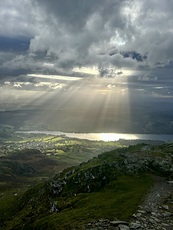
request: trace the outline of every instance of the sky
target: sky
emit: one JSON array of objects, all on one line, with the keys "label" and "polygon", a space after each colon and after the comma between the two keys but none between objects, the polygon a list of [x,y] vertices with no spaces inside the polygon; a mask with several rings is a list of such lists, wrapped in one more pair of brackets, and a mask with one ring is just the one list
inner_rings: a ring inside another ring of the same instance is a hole
[{"label": "sky", "polygon": [[[38,101],[38,97],[40,102],[54,100],[63,94],[65,99],[60,99],[67,101],[70,97],[79,101],[80,97],[89,98],[100,98],[104,95],[107,105],[111,97],[113,101],[120,101],[116,104],[116,108],[119,108],[119,104],[132,104],[137,100],[139,104],[144,102],[152,105],[153,101],[169,103],[173,95],[173,18],[172,14],[173,10],[173,1],[167,0],[161,1],[153,0],[44,0],[8,0],[0,2],[0,87],[1,91],[0,108],[2,110],[8,108],[14,104],[18,106]],[[169,115],[171,114],[170,107],[173,104],[169,104]],[[61,105],[62,103],[57,99]]]}]

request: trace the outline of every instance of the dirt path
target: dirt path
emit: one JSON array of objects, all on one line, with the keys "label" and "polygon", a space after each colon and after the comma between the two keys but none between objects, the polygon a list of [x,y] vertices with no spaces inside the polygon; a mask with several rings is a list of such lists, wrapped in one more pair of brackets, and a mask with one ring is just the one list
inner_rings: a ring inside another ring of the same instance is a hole
[{"label": "dirt path", "polygon": [[173,181],[169,181],[164,178],[160,177],[155,177],[154,180],[155,181],[153,186],[150,190],[148,194],[146,196],[143,202],[139,207],[139,210],[133,215],[132,226],[134,225],[134,227],[138,225],[139,228],[135,228],[138,229],[145,229],[150,230],[154,229],[167,230],[172,230],[173,228]]}]

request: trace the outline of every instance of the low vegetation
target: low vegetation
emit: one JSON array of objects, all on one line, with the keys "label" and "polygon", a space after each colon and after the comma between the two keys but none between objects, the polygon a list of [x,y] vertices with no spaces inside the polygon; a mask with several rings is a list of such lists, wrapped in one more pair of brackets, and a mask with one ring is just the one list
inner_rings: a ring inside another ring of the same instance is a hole
[{"label": "low vegetation", "polygon": [[21,193],[8,195],[4,192],[4,196],[1,197],[0,210],[1,218],[0,222],[2,230],[37,229],[83,229],[86,223],[95,219],[108,218],[112,220],[117,218],[123,220],[128,220],[135,211],[153,182],[153,176],[158,175],[166,178],[173,179],[173,169],[172,165],[173,161],[173,143],[157,146],[141,144],[127,148],[123,148],[106,152],[86,162],[79,165],[64,169],[63,171],[58,173],[50,179],[35,186]]}]

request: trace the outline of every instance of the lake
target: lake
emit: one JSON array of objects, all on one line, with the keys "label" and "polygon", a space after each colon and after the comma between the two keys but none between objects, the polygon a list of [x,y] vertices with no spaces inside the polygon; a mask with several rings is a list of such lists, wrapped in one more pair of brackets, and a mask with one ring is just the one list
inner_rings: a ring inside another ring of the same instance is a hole
[{"label": "lake", "polygon": [[120,139],[129,140],[139,140],[137,139],[146,140],[150,140],[169,141],[173,141],[173,134],[134,134],[116,133],[72,133],[56,131],[18,131],[15,133],[21,133],[36,134],[40,134],[53,135],[57,136],[58,135],[64,135],[67,137],[74,138],[91,140],[98,141],[116,141]]}]

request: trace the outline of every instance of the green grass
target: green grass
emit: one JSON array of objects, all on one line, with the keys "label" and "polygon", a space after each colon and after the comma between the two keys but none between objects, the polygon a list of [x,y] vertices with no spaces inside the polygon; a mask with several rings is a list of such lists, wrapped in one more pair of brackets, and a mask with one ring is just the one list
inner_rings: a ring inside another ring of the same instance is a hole
[{"label": "green grass", "polygon": [[27,187],[19,189],[18,190],[17,192],[15,188],[8,190],[10,189],[6,190],[4,188],[3,192],[0,192],[0,229],[4,220],[6,220],[7,221],[11,219],[12,215],[14,215],[16,213],[17,209],[17,201],[22,194],[26,191]]},{"label": "green grass", "polygon": [[[137,208],[137,206],[152,183],[152,178],[148,175],[144,175],[137,176],[121,176],[115,181],[110,184],[101,191],[89,194],[79,194],[75,197],[64,199],[67,206],[64,210],[56,214],[52,214],[40,219],[36,220],[34,227],[40,226],[40,230],[47,222],[47,229],[59,229],[56,227],[61,226],[62,229],[73,227],[83,228],[82,227],[85,223],[91,220],[103,218],[113,219],[116,217],[122,220],[127,220],[134,213]],[[57,199],[57,204],[59,202]],[[62,199],[60,202],[62,203]]]},{"label": "green grass", "polygon": [[[113,220],[116,217],[122,220],[127,220],[134,213],[137,208],[137,206],[142,199],[147,190],[152,184],[152,177],[146,174],[142,174],[137,176],[121,176],[115,181],[113,181],[101,190],[98,192],[89,193],[77,194],[77,196],[67,197],[62,197],[56,198],[57,206],[62,210],[58,213],[50,213],[48,209],[44,206],[48,204],[42,199],[38,200],[37,208],[33,210],[30,205],[24,205],[24,208],[17,214],[13,220],[9,222],[5,229],[7,230],[14,229],[52,229],[50,230],[59,229],[72,229],[76,227],[81,230],[84,224],[92,220],[103,218],[108,218]],[[25,200],[36,197],[36,189],[34,189],[25,195]],[[31,210],[35,213],[32,220],[26,216],[31,215]],[[28,220],[27,224],[21,220]],[[39,190],[38,186],[37,190]]]},{"label": "green grass", "polygon": [[64,137],[63,139],[60,135],[60,137],[56,137],[54,136],[51,140],[51,142],[55,142],[64,140]]},{"label": "green grass", "polygon": [[64,154],[65,152],[63,150],[59,149],[60,150],[56,150],[56,155],[60,154]]}]

